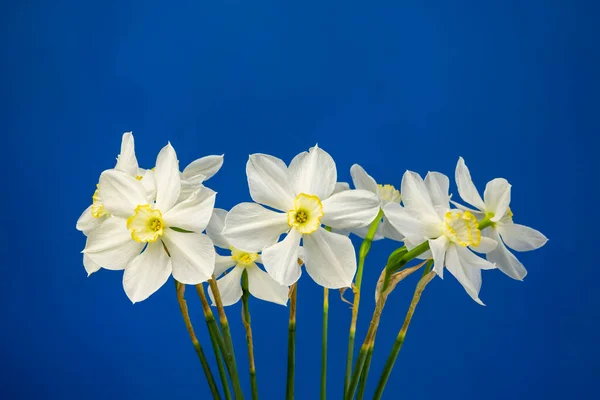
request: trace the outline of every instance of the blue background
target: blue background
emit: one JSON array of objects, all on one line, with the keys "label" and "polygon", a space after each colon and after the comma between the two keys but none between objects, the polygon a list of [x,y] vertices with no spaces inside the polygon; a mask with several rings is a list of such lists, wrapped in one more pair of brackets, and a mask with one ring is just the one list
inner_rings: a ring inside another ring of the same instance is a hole
[{"label": "blue background", "polygon": [[[399,185],[402,172],[437,170],[453,177],[456,160],[463,155],[480,190],[490,178],[505,176],[513,185],[512,207],[516,221],[539,229],[551,239],[540,251],[518,255],[530,272],[524,282],[513,281],[497,271],[486,271],[481,296],[487,307],[474,304],[453,277],[435,280],[425,292],[386,392],[386,398],[527,399],[599,398],[600,371],[597,242],[599,96],[598,5],[574,1],[415,2],[363,3],[210,1],[160,2],[5,1],[0,18],[0,130],[2,137],[2,278],[0,282],[0,399],[101,399],[208,398],[208,388],[178,312],[172,281],[145,302],[131,306],[121,287],[121,273],[103,270],[87,279],[79,253],[86,241],[74,224],[90,200],[100,171],[113,166],[123,131],[134,131],[139,164],[151,168],[158,150],[171,140],[183,166],[202,155],[226,153],[225,166],[208,185],[219,192],[217,206],[227,208],[249,199],[244,167],[248,154],[260,151],[286,160],[318,142],[337,162],[339,179],[348,181],[350,165],[360,162],[379,182]],[[287,308],[252,300],[259,389],[263,398],[281,399],[285,390]],[[296,398],[318,398],[320,369],[321,289],[304,275],[299,287]],[[367,391],[370,395],[403,319],[417,276],[401,284],[385,309]],[[328,396],[340,398],[350,311],[334,292],[331,300]],[[367,262],[358,337],[362,341],[373,304],[372,289],[394,242],[375,243]],[[228,309],[244,388],[248,391],[246,351],[239,304]],[[202,344],[213,359],[199,303],[190,289],[189,304]]]}]

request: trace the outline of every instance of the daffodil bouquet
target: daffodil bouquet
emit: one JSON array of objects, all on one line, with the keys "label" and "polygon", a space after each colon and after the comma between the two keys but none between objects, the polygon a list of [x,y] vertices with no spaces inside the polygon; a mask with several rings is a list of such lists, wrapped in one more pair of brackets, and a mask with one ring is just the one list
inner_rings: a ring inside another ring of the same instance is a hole
[{"label": "daffodil bouquet", "polygon": [[[82,262],[89,275],[103,269],[123,271],[123,288],[132,303],[143,301],[163,286],[172,274],[183,319],[206,376],[213,398],[243,398],[225,307],[242,300],[244,325],[246,330],[252,399],[258,396],[248,296],[289,307],[288,355],[286,400],[294,397],[295,320],[297,283],[304,267],[310,278],[324,288],[321,398],[325,399],[327,343],[328,289],[351,289],[353,296],[343,396],[345,400],[363,397],[380,318],[387,299],[402,279],[418,270],[422,271],[406,316],[380,378],[373,399],[380,399],[402,345],[413,314],[425,287],[437,275],[441,277],[447,268],[474,301],[483,304],[479,297],[483,270],[498,268],[513,279],[522,280],[528,272],[508,248],[518,251],[530,251],[543,246],[547,240],[543,234],[531,228],[514,223],[510,207],[511,185],[503,178],[495,178],[487,184],[482,198],[473,183],[464,160],[460,157],[454,174],[460,196],[470,207],[451,200],[448,176],[430,171],[424,179],[415,172],[407,171],[403,174],[400,191],[390,185],[379,185],[359,164],[352,165],[353,190],[348,183],[338,182],[335,162],[329,154],[317,146],[299,154],[288,165],[278,158],[264,154],[250,154],[246,167],[250,195],[255,202],[238,204],[229,211],[215,208],[216,193],[203,184],[223,166],[223,156],[207,156],[192,162],[181,173],[175,149],[168,143],[158,154],[154,169],[143,169],[138,166],[132,133],[124,133],[116,166],[101,173],[91,204],[78,219],[77,228],[87,236]],[[388,239],[402,243],[390,256],[375,289],[376,305],[357,358],[353,361],[363,268],[373,240]],[[221,383],[220,389],[215,381],[204,351],[194,332],[184,297],[186,285],[194,285],[203,307]],[[349,234],[359,235],[363,240],[357,255]],[[211,309],[211,302],[218,312],[218,323]]]}]

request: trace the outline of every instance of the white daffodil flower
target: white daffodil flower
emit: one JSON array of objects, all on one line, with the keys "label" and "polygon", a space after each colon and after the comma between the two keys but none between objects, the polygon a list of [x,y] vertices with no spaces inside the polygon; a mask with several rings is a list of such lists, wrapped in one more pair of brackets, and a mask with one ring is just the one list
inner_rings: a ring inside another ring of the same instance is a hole
[{"label": "white daffodil flower", "polygon": [[[146,190],[148,198],[154,198],[156,190],[153,174],[153,171],[139,168],[135,152],[134,138],[131,132],[127,132],[122,135],[121,150],[117,158],[115,169],[123,172],[141,181]],[[81,215],[76,224],[76,229],[82,231],[86,236],[101,223],[111,216],[106,210],[99,192],[98,185],[92,197],[92,203]],[[83,259],[83,263],[88,276],[99,270],[101,266],[97,264],[88,256],[84,254]]]},{"label": "white daffodil flower", "polygon": [[495,265],[474,254],[467,247],[481,253],[487,253],[495,248],[497,244],[491,239],[482,236],[478,226],[478,221],[471,212],[450,208],[448,191],[449,181],[447,176],[436,172],[429,172],[424,180],[416,173],[407,170],[403,177],[401,185],[404,206],[391,202],[383,206],[391,224],[406,237],[405,244],[410,250],[428,239],[434,263],[434,271],[442,278],[444,266],[451,272],[462,285],[468,294],[478,303],[484,305],[478,297],[481,286],[481,269],[495,269]]},{"label": "white daffodil flower", "polygon": [[[229,269],[233,267],[231,271],[217,281],[224,307],[238,302],[242,295],[241,279],[243,271],[247,271],[249,292],[256,298],[285,306],[287,304],[289,287],[278,283],[268,274],[260,269],[256,263],[263,263],[260,254],[253,252],[245,252],[234,248],[222,234],[224,228],[227,211],[215,208],[206,230],[207,235],[211,238],[216,246],[230,251],[230,255],[226,256],[217,254],[215,260],[215,267],[214,276],[219,277]],[[212,300],[212,292],[209,287],[209,294]]]},{"label": "white daffodil flower", "polygon": [[209,179],[217,173],[223,165],[224,155],[213,155],[200,158],[191,163],[185,168],[181,174],[181,189],[178,203],[188,198],[194,190],[198,189],[203,183],[205,181]]},{"label": "white daffodil flower", "polygon": [[[328,153],[315,146],[307,152],[302,152],[293,159],[288,168],[282,160],[268,155],[256,154],[250,156],[246,169],[251,197],[257,203],[240,203],[227,214],[224,235],[235,248],[249,253],[262,251],[262,258],[266,271],[281,285],[291,285],[299,279],[301,270],[298,260],[301,239],[306,255],[305,265],[308,273],[319,285],[330,288],[350,287],[356,270],[356,260],[354,247],[348,237],[325,230],[321,224],[338,229],[347,229],[368,226],[379,212],[379,198],[374,194],[364,190],[345,190],[332,194],[336,185],[337,172],[335,163]],[[281,233],[288,233],[282,241],[278,242]],[[265,208],[261,204],[282,211],[278,212]]]},{"label": "white daffodil flower", "polygon": [[470,210],[460,205],[455,203],[457,207],[471,212],[480,218],[488,217],[493,224],[482,231],[483,235],[492,239],[498,243],[498,247],[486,255],[488,260],[495,263],[500,270],[513,279],[521,280],[527,275],[527,271],[520,261],[508,250],[507,246],[514,250],[522,252],[534,250],[544,246],[548,239],[541,232],[526,226],[513,223],[513,214],[509,206],[511,198],[511,186],[504,178],[497,178],[487,183],[483,200],[472,181],[470,172],[461,156],[456,166],[455,177],[459,193],[463,200],[478,210]]},{"label": "white daffodil flower", "polygon": [[[400,203],[402,198],[400,192],[392,185],[388,184],[382,185],[377,183],[374,178],[369,175],[360,165],[354,164],[350,171],[355,189],[367,190],[377,195],[380,201],[380,206],[384,213],[382,222],[379,226],[374,240],[386,238],[398,241],[403,241],[404,237],[390,224],[386,215],[384,207],[389,202]],[[352,232],[364,239],[368,231],[368,227],[353,229]]]},{"label": "white daffodil flower", "polygon": [[172,145],[168,144],[159,152],[154,173],[156,185],[156,202],[149,201],[146,190],[139,180],[119,170],[107,170],[101,174],[99,188],[104,207],[111,216],[89,233],[84,252],[95,263],[109,269],[118,270],[125,269],[123,284],[126,293],[133,303],[146,299],[163,285],[171,274],[180,282],[186,284],[196,284],[209,280],[214,270],[215,252],[210,238],[201,233],[206,227],[212,214],[216,193],[205,187],[196,190],[188,199],[176,204],[181,188],[177,157]]}]

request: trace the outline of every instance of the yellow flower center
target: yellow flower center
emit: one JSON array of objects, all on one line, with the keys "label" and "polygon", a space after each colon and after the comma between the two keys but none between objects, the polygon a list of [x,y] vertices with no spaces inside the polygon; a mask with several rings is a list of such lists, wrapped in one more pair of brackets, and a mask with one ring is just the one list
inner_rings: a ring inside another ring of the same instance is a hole
[{"label": "yellow flower center", "polygon": [[385,201],[399,203],[401,200],[401,194],[393,185],[387,184],[384,185],[378,184],[378,194],[379,198]]},{"label": "yellow flower center", "polygon": [[150,205],[147,204],[143,205],[138,205],[135,210],[133,215],[127,219],[126,227],[130,230],[133,239],[138,242],[155,242],[164,232],[164,224],[161,213],[158,209],[153,209]]},{"label": "yellow flower center", "polygon": [[317,196],[301,193],[294,199],[294,209],[289,211],[288,212],[288,225],[293,228],[295,228],[303,234],[309,234],[316,231],[321,225],[320,221],[324,214],[323,210],[323,206],[320,200]]},{"label": "yellow flower center", "polygon": [[91,208],[91,212],[93,217],[95,218],[99,218],[104,216],[108,214],[105,209],[99,194],[99,185],[97,185],[97,187],[92,197],[93,202]]},{"label": "yellow flower center", "polygon": [[136,180],[141,181],[143,178],[144,177],[140,175],[136,175],[135,178]]},{"label": "yellow flower center", "polygon": [[231,258],[238,264],[245,266],[249,266],[253,264],[258,258],[258,253],[250,253],[239,250],[231,246],[231,254],[232,252]]},{"label": "yellow flower center", "polygon": [[467,211],[453,210],[447,212],[444,217],[444,221],[443,225],[444,235],[451,241],[464,247],[471,245],[476,247],[479,246],[481,239],[481,232],[478,228],[478,222],[474,215]]}]

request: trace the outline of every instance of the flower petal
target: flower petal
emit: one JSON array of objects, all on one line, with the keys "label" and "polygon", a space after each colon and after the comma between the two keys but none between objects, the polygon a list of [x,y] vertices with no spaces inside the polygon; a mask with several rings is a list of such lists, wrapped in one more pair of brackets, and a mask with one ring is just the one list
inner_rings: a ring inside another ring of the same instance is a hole
[{"label": "flower petal", "polygon": [[150,170],[146,170],[139,168],[137,176],[142,176],[141,182],[146,190],[146,197],[153,203],[156,198],[156,182],[154,176],[154,171]]},{"label": "flower petal", "polygon": [[480,210],[484,211],[485,207],[484,203],[475,186],[471,178],[470,172],[462,157],[460,157],[455,170],[455,179],[458,189],[459,194],[463,200]]},{"label": "flower petal", "polygon": [[351,167],[350,171],[355,188],[369,191],[376,194],[378,193],[378,188],[377,183],[359,164],[355,164]]},{"label": "flower petal", "polygon": [[498,224],[498,229],[503,241],[508,247],[521,252],[534,250],[544,246],[548,239],[540,232],[532,228],[519,224],[510,223],[506,224]]},{"label": "flower petal", "polygon": [[346,182],[336,182],[332,195],[346,190],[350,190],[350,185]]},{"label": "flower petal", "polygon": [[222,166],[224,161],[224,155],[210,155],[198,159],[189,164],[183,171],[182,178],[193,184],[201,184],[204,180],[208,180],[218,172]]},{"label": "flower petal", "polygon": [[416,218],[412,215],[403,207],[397,203],[387,203],[383,209],[385,215],[392,226],[405,237],[417,242],[420,244],[424,238],[438,238],[442,233],[442,226],[441,222],[433,224]]},{"label": "flower petal", "polygon": [[287,211],[293,208],[295,195],[292,185],[289,172],[284,162],[277,158],[269,155],[261,154],[254,154],[250,156],[246,166],[246,172],[251,196],[254,201],[283,211]]},{"label": "flower petal", "polygon": [[88,255],[93,262],[109,270],[123,270],[142,250],[145,244],[134,241],[126,227],[126,222],[124,219],[112,216],[100,224],[97,228],[90,232],[87,238],[84,254]]},{"label": "flower petal", "polygon": [[324,287],[335,289],[351,287],[354,276],[357,268],[355,251],[351,241],[348,237],[327,231],[322,228],[320,228],[312,234],[303,236],[303,246],[307,254],[306,267],[307,272],[316,283]]},{"label": "flower petal", "polygon": [[271,277],[280,284],[285,285],[291,285],[297,281],[301,274],[300,264],[298,264],[300,240],[302,237],[301,233],[295,229],[291,229],[283,240],[271,246],[265,248],[262,253],[262,259],[264,267]]},{"label": "flower petal", "polygon": [[167,228],[161,238],[165,244],[171,257],[172,265],[172,273],[175,279],[184,284],[196,284],[207,281],[212,276],[215,266],[215,253],[213,244],[209,237],[203,234],[197,233],[184,233],[175,231]]},{"label": "flower petal", "polygon": [[138,162],[136,158],[135,152],[134,139],[132,132],[127,132],[122,135],[121,148],[120,153],[117,158],[115,169],[123,172],[132,177],[136,177],[138,170]]},{"label": "flower petal", "polygon": [[[497,247],[498,243],[494,240],[489,238],[482,235],[479,246],[475,247],[476,246],[469,246],[470,249],[478,253],[486,254],[492,251]],[[490,229],[492,228],[487,228]]]},{"label": "flower petal", "polygon": [[430,249],[434,262],[433,271],[437,272],[437,275],[443,278],[443,272],[446,254],[449,244],[449,240],[443,235],[438,238],[433,240],[429,240]]},{"label": "flower petal", "polygon": [[227,239],[231,245],[241,250],[249,252],[259,252],[265,247],[272,245],[277,241],[282,233],[289,229],[286,214],[269,210],[255,203],[241,203],[232,208],[227,215],[225,222],[225,227],[223,234]]},{"label": "flower petal", "polygon": [[255,264],[254,264],[246,268],[248,279],[248,289],[253,296],[259,299],[286,306],[288,299],[288,293],[289,289],[288,286],[282,285],[278,283],[267,273],[263,271]]},{"label": "flower petal", "polygon": [[92,206],[90,205],[81,215],[78,220],[76,225],[76,229],[83,232],[86,235],[92,230],[98,226],[106,218],[97,218],[92,215]]},{"label": "flower petal", "polygon": [[449,191],[449,178],[445,175],[438,172],[428,172],[428,173],[424,181],[431,199],[434,206],[440,209],[446,210],[450,208],[449,203],[450,198]]},{"label": "flower petal", "polygon": [[324,215],[321,222],[326,225],[339,229],[354,228],[368,226],[377,216],[380,209],[380,201],[377,195],[371,192],[364,190],[347,190],[333,195],[322,202],[323,206]]},{"label": "flower petal", "polygon": [[154,171],[154,176],[156,183],[157,192],[156,199],[156,207],[164,214],[170,210],[176,202],[179,197],[181,188],[181,181],[176,152],[169,142],[165,147],[162,148],[157,157],[156,164]]},{"label": "flower petal", "polygon": [[527,273],[527,271],[521,262],[507,249],[499,235],[497,229],[484,229],[481,234],[496,241],[498,245],[494,250],[486,254],[486,259],[496,264],[496,267],[508,276],[516,280],[523,280]]},{"label": "flower petal", "polygon": [[434,207],[426,186],[425,183],[418,173],[410,171],[406,171],[403,176],[401,185],[402,201],[406,210],[416,218],[427,224],[441,224],[441,220],[438,213]]},{"label": "flower petal", "polygon": [[[217,284],[223,305],[228,306],[237,303],[242,296],[241,277],[244,269],[240,267],[235,267],[231,271],[221,278],[217,280]],[[214,296],[210,287],[209,288],[209,297],[211,298],[213,305],[215,305]]]},{"label": "flower petal", "polygon": [[295,157],[290,164],[289,168],[290,174],[295,190],[295,194],[303,193],[317,196],[322,200],[328,198],[334,190],[337,179],[337,172],[335,162],[329,154],[316,145],[308,150],[310,152],[302,152]]},{"label": "flower petal", "polygon": [[88,277],[92,274],[96,272],[101,269],[100,265],[96,264],[87,254],[83,254],[83,264],[86,271],[88,275]]},{"label": "flower petal", "polygon": [[[482,284],[481,269],[468,264],[467,260],[462,258],[463,253],[459,253],[459,247],[455,244],[450,244],[446,253],[446,267],[459,282],[465,290],[478,304],[483,305],[485,304],[479,299],[479,292]],[[462,248],[462,250],[469,252],[469,250]]]},{"label": "flower petal", "polygon": [[487,183],[484,195],[485,207],[485,211],[494,213],[494,217],[490,219],[494,222],[498,221],[505,215],[510,203],[511,197],[511,185],[503,178],[497,178]]},{"label": "flower petal", "polygon": [[217,254],[215,256],[215,269],[213,275],[217,278],[225,272],[230,268],[236,265],[236,261],[230,256],[225,256]]},{"label": "flower petal", "polygon": [[143,185],[133,177],[115,169],[105,171],[101,174],[99,182],[99,191],[105,210],[111,214],[118,217],[127,218],[134,214],[134,209],[139,205],[148,204],[149,202],[146,196],[146,191]]},{"label": "flower petal", "polygon": [[206,234],[210,237],[213,242],[215,246],[226,249],[230,248],[229,242],[223,234],[223,232],[225,225],[225,220],[228,213],[225,209],[214,208],[213,213],[206,229]]},{"label": "flower petal", "polygon": [[202,232],[207,226],[212,216],[216,194],[214,191],[205,187],[203,187],[194,192],[190,197],[182,202],[177,204],[165,214],[163,216],[165,224],[169,227],[175,227],[198,233]]},{"label": "flower petal", "polygon": [[[378,234],[386,238],[397,241],[404,241],[404,236],[392,225],[387,217],[384,212],[383,220],[378,230]],[[377,238],[377,234],[374,239]]]},{"label": "flower petal", "polygon": [[130,263],[126,268],[123,277],[123,285],[125,292],[130,300],[134,303],[145,300],[163,286],[171,274],[171,260],[167,254],[163,247],[162,242],[158,241],[148,244],[147,248]]}]

